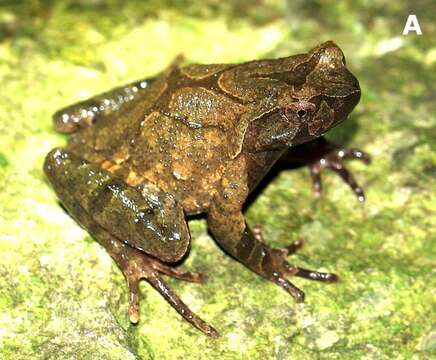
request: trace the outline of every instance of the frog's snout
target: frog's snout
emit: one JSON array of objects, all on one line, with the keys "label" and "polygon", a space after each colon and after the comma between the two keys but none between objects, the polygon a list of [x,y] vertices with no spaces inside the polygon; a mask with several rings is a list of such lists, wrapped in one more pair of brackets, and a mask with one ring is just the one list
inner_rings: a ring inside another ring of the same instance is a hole
[{"label": "frog's snout", "polygon": [[334,120],[336,124],[346,119],[360,101],[361,93],[360,87],[358,82],[356,78],[347,70],[346,70],[349,74],[349,87],[343,90],[344,97],[338,96],[333,102],[332,107],[334,111]]}]

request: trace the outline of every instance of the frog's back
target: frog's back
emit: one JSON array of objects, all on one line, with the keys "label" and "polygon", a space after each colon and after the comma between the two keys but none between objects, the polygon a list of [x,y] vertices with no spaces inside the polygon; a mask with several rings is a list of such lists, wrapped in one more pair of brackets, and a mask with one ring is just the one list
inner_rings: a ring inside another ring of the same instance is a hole
[{"label": "frog's back", "polygon": [[68,148],[88,161],[99,163],[106,169],[118,175],[131,185],[138,185],[146,181],[157,185],[163,190],[173,193],[188,213],[198,213],[207,210],[208,205],[225,168],[225,164],[236,151],[234,146],[238,120],[243,111],[242,105],[228,97],[212,85],[218,79],[217,75],[228,67],[227,65],[200,65],[174,70],[157,78],[139,100],[125,106],[96,124],[73,135]]},{"label": "frog's back", "polygon": [[165,89],[165,80],[164,76],[160,76],[150,83],[146,89],[142,91],[141,96],[139,96],[132,101],[125,103],[116,110],[98,118],[92,126],[86,127],[72,134],[69,140],[68,149],[90,162],[100,162],[111,157],[127,144],[129,138],[131,139],[134,135],[144,117],[144,115],[156,101]]},{"label": "frog's back", "polygon": [[191,128],[183,123],[154,111],[144,121],[139,132],[135,137],[129,148],[129,157],[123,164],[125,180],[130,184],[137,185],[145,181],[155,184],[162,190],[173,193],[182,204],[187,213],[197,213],[206,211],[229,158],[225,135],[220,129],[212,127],[208,128]]}]

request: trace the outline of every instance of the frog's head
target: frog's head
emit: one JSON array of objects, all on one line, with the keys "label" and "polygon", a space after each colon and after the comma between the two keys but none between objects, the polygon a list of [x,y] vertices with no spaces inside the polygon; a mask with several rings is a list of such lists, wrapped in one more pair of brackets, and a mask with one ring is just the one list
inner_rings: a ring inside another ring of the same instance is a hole
[{"label": "frog's head", "polygon": [[252,129],[257,139],[255,146],[256,150],[260,150],[294,146],[319,137],[345,119],[357,104],[360,98],[360,89],[358,81],[346,67],[344,55],[340,48],[331,41],[319,45],[304,55],[298,55],[289,61],[290,65],[283,71],[272,74],[271,78],[282,83],[281,89],[277,95],[275,108],[265,113],[253,122]]}]

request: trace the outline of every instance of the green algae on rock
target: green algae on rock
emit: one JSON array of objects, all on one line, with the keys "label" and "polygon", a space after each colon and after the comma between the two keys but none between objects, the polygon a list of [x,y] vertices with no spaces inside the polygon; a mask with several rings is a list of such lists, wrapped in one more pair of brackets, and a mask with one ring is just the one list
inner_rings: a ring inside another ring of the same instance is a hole
[{"label": "green algae on rock", "polygon": [[[424,35],[400,37],[408,9],[405,4],[382,1],[375,8],[365,1],[328,1],[320,3],[251,2],[247,5],[217,5],[213,2],[159,6],[153,0],[143,7],[134,2],[109,1],[109,6],[98,0],[87,5],[79,1],[28,1],[0,5],[0,77],[2,82],[0,116],[0,180],[0,270],[0,359],[36,359],[105,358],[109,359],[240,358],[310,359],[314,358],[425,359],[434,355],[433,277],[436,212],[434,188],[436,164],[434,134],[436,128],[435,105],[431,96],[436,77],[435,47],[431,36],[436,31],[431,1],[422,1],[415,7]],[[62,145],[65,140],[51,129],[51,114],[65,105],[120,84],[157,73],[182,52],[191,63],[233,62],[294,54],[331,38],[344,49],[348,65],[361,81],[362,100],[349,120],[329,134],[330,139],[344,145],[359,146],[372,155],[374,162],[365,170],[360,163],[348,163],[366,190],[367,202],[361,207],[337,177],[324,175],[322,199],[313,199],[307,171],[280,172],[247,209],[247,222],[264,224],[266,240],[275,247],[304,236],[305,248],[295,256],[295,263],[314,268],[333,269],[342,277],[338,285],[320,288],[318,284],[303,284],[308,295],[305,304],[293,304],[284,292],[259,279],[223,254],[208,236],[203,219],[190,222],[193,246],[183,268],[207,272],[210,281],[203,285],[169,282],[191,308],[219,326],[223,337],[212,342],[191,329],[145,284],[141,286],[143,315],[137,327],[129,325],[126,312],[128,302],[122,275],[103,250],[61,210],[42,172],[42,159],[52,147]]]}]

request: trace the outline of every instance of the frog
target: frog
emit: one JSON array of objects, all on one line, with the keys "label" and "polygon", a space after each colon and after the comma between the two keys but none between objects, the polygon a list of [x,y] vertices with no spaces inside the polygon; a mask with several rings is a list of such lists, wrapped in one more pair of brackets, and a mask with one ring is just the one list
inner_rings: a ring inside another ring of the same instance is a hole
[{"label": "frog", "polygon": [[327,41],[304,53],[281,58],[257,60],[234,64],[186,64],[179,58],[158,75],[124,85],[61,109],[52,116],[56,131],[69,135],[67,146],[54,148],[45,158],[44,171],[60,202],[67,211],[109,254],[124,274],[129,292],[128,316],[132,324],[138,323],[140,315],[140,281],[145,280],[188,322],[210,337],[219,337],[219,332],[190,309],[165,280],[165,276],[194,283],[203,283],[208,278],[204,273],[180,270],[179,265],[187,258],[191,245],[188,219],[199,216],[205,217],[209,232],[222,250],[254,273],[280,286],[298,302],[304,302],[305,294],[289,280],[294,276],[332,284],[339,279],[337,274],[306,269],[289,262],[287,258],[301,248],[303,241],[297,240],[282,248],[271,247],[264,239],[261,226],[250,227],[244,216],[244,203],[260,182],[276,164],[309,165],[315,195],[321,194],[321,173],[325,169],[334,171],[349,185],[360,201],[365,201],[364,192],[345,165],[345,160],[356,159],[369,163],[369,155],[356,148],[344,149],[326,140],[325,133],[345,120],[359,102],[361,94],[358,80],[346,66],[344,53],[335,42]]}]

